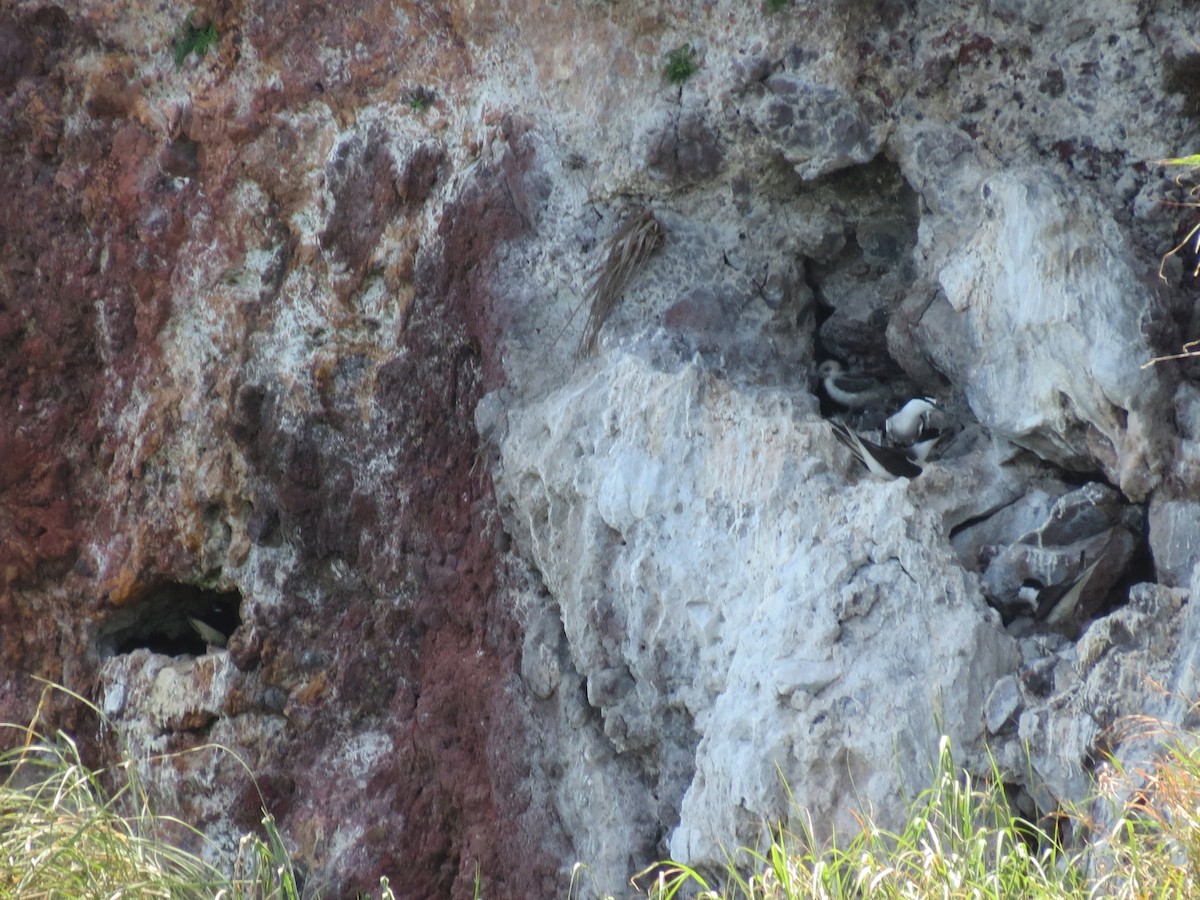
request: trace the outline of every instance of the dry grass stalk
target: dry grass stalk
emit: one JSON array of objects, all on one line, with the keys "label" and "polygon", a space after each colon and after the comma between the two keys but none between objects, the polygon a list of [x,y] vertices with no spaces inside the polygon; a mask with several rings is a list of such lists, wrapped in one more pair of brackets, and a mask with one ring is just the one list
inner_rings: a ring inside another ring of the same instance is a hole
[{"label": "dry grass stalk", "polygon": [[[1166,283],[1167,278],[1164,272],[1167,260],[1185,250],[1189,242],[1193,242],[1192,253],[1200,259],[1200,223],[1191,228],[1181,242],[1161,258],[1158,277]],[[1193,340],[1184,344],[1180,353],[1155,357],[1140,367],[1144,370],[1162,362],[1200,357],[1200,340]],[[1156,165],[1165,165],[1186,166],[1193,174],[1200,166],[1200,154],[1194,154],[1187,157],[1157,160]],[[1200,202],[1189,202],[1179,203],[1171,202],[1164,205],[1198,208]],[[1192,186],[1187,193],[1194,197],[1200,194],[1200,186]],[[1200,261],[1198,261],[1192,272],[1193,279],[1200,274]],[[1175,179],[1176,184],[1182,186],[1183,175]]]},{"label": "dry grass stalk", "polygon": [[1200,357],[1200,340],[1193,340],[1184,344],[1180,353],[1161,356],[1152,359],[1140,367],[1143,370],[1151,367],[1161,362],[1167,361]]},{"label": "dry grass stalk", "polygon": [[591,304],[587,321],[576,352],[577,358],[594,353],[599,333],[631,279],[642,269],[653,254],[664,245],[665,232],[650,209],[646,207],[640,215],[631,217],[619,227],[606,243],[607,251],[603,265],[590,291]]}]

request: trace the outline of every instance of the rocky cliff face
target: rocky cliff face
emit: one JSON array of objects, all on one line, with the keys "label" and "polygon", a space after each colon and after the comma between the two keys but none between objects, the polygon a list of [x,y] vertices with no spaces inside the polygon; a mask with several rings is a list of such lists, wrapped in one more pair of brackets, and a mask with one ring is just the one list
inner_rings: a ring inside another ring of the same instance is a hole
[{"label": "rocky cliff face", "polygon": [[[407,897],[466,894],[478,867],[490,896],[559,896],[577,859],[588,864],[597,890],[621,892],[630,872],[667,853],[701,866],[792,814],[780,775],[822,828],[848,823],[861,804],[894,818],[947,733],[969,766],[991,749],[1031,814],[1083,797],[1103,752],[1144,753],[1120,728],[1130,714],[1187,724],[1187,704],[1155,692],[1196,695],[1194,594],[1200,550],[1200,396],[1187,363],[1142,364],[1194,336],[1191,261],[1157,267],[1188,222],[1158,200],[1182,196],[1151,160],[1193,149],[1195,62],[1187,3],[1058,9],[1049,4],[792,3],[776,13],[750,2],[276,3],[200,2],[191,20],[173,5],[16,1],[0,12],[0,718],[26,720],[45,676],[90,695],[123,732],[164,802],[230,850],[266,804],[325,895],[350,896],[388,874]],[[963,431],[916,479],[872,480],[835,442],[825,417],[837,413],[866,435],[891,408],[839,411],[816,385],[815,364],[833,357],[904,392],[937,394]],[[647,209],[662,231],[603,317],[594,354],[577,354],[596,275],[621,259],[613,234]],[[1022,583],[1061,584],[1082,570],[1095,567],[1076,616],[1052,628],[1014,611]],[[107,753],[94,722],[64,702],[55,715]],[[680,84],[663,77],[667,55],[681,46],[697,71]],[[256,785],[212,742],[235,749],[259,777]],[[186,49],[211,24],[217,39],[204,56]]]}]

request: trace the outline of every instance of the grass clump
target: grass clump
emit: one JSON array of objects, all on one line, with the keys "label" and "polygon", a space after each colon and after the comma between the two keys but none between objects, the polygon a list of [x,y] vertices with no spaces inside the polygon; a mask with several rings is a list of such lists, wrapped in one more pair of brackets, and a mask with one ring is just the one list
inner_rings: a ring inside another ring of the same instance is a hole
[{"label": "grass clump", "polygon": [[61,732],[51,741],[39,736],[27,746],[1,757],[0,763],[11,772],[0,789],[0,895],[13,898],[94,898],[119,896],[123,890],[144,897],[212,898],[221,878],[207,863],[170,845],[158,836],[165,826],[183,824],[158,820],[144,806],[131,813],[118,812],[120,806],[138,803],[132,778],[109,797],[101,784],[102,773],[90,771],[80,761],[77,746]]},{"label": "grass clump", "polygon": [[787,8],[791,4],[791,0],[766,0],[766,10],[770,13],[774,13],[779,12]]},{"label": "grass clump", "polygon": [[193,23],[194,11],[187,16],[178,30],[172,45],[176,71],[180,69],[188,56],[194,53],[199,57],[205,56],[209,48],[217,42],[218,36],[215,26],[211,21],[205,28],[197,28]]},{"label": "grass clump", "polygon": [[[1191,245],[1191,255],[1197,259],[1191,276],[1195,277],[1200,275],[1200,222],[1189,230],[1181,242],[1164,256],[1159,271],[1160,278],[1164,278],[1163,267],[1167,259],[1184,251]],[[1166,159],[1157,162],[1162,165],[1184,167],[1193,173],[1200,169],[1200,154],[1194,154],[1185,157]],[[1195,186],[1190,189],[1189,194],[1193,197],[1200,193],[1200,187]],[[1191,202],[1182,205],[1200,209],[1200,202]]]},{"label": "grass clump", "polygon": [[[1190,229],[1182,240],[1162,257],[1159,269],[1159,276],[1163,281],[1167,280],[1164,270],[1168,260],[1173,257],[1185,253],[1190,256],[1194,265],[1191,275],[1193,279],[1200,276],[1200,222]],[[1158,363],[1170,360],[1194,358],[1200,356],[1200,340],[1192,340],[1183,345],[1180,353],[1156,357],[1140,367],[1146,369]],[[1159,165],[1183,167],[1190,173],[1196,173],[1200,168],[1200,153],[1183,157],[1158,160]],[[1176,205],[1200,209],[1200,199]],[[1192,186],[1188,192],[1193,199],[1200,195],[1200,186]],[[1183,175],[1177,182],[1182,180]]]},{"label": "grass clump", "polygon": [[222,872],[199,856],[179,848],[170,838],[188,835],[204,846],[209,842],[200,832],[176,818],[156,814],[128,755],[117,766],[94,770],[84,764],[75,741],[61,730],[49,736],[37,732],[38,715],[28,726],[0,725],[5,731],[18,730],[19,746],[0,755],[0,894],[8,900],[112,900],[129,897],[180,900],[299,900],[298,879],[270,814],[263,819],[266,840],[252,834],[242,838],[232,877]]},{"label": "grass clump", "polygon": [[1148,770],[1127,774],[1113,765],[1116,775],[1110,780],[1119,785],[1135,785],[1123,791],[1128,795],[1106,837],[1097,848],[1094,865],[1106,897],[1133,898],[1189,898],[1200,896],[1200,749],[1194,736],[1188,736],[1168,748]]},{"label": "grass clump", "polygon": [[1067,851],[1051,833],[1013,812],[998,774],[979,782],[954,766],[947,741],[943,740],[934,784],[914,802],[906,825],[898,832],[883,830],[866,818],[848,843],[816,840],[811,821],[804,818],[799,834],[777,829],[764,853],[743,848],[714,876],[677,863],[659,863],[637,877],[653,879],[648,892],[656,900],[687,896],[708,900],[848,900],[852,898],[975,900],[1066,900],[1200,897],[1200,750],[1176,747],[1149,773],[1139,773],[1137,799],[1105,834],[1094,835],[1090,847]]},{"label": "grass clump", "polygon": [[699,69],[694,57],[694,51],[690,44],[684,44],[670,52],[663,70],[664,76],[670,84],[682,85]]}]

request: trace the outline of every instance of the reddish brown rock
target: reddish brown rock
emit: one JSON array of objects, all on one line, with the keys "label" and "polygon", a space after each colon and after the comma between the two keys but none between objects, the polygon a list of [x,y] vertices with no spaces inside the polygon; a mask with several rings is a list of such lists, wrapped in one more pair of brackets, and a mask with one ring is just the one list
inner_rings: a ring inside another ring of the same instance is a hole
[{"label": "reddish brown rock", "polygon": [[[463,59],[447,18],[419,4],[376,3],[348,11],[317,4],[256,7],[220,4],[199,12],[219,30],[218,47],[174,73],[168,54],[176,23],[147,14],[160,42],[112,51],[118,27],[100,6],[77,13],[18,8],[0,16],[0,260],[0,719],[22,721],[31,714],[41,687],[30,675],[59,680],[99,701],[139,747],[178,752],[223,735],[247,760],[300,865],[332,896],[352,896],[390,875],[400,897],[468,894],[478,867],[494,897],[554,894],[562,847],[548,816],[510,805],[528,771],[495,761],[524,758],[521,698],[512,689],[520,640],[502,588],[504,562],[494,550],[498,522],[487,478],[478,470],[473,411],[487,381],[502,379],[487,274],[499,246],[529,230],[532,203],[522,177],[531,152],[512,121],[502,128],[513,149],[466,181],[460,196],[439,196],[447,152],[432,136],[397,157],[397,140],[379,125],[330,139],[365,106],[408,85],[438,82],[446,92]],[[188,753],[151,775],[168,809],[195,823],[256,827],[261,800],[238,765],[218,760],[211,771]],[[220,661],[179,616],[205,613],[209,588],[243,598],[226,667],[166,665],[164,653]],[[379,264],[401,307],[403,332],[389,331],[356,304]],[[320,333],[298,334],[279,318],[314,295],[335,298]],[[296,232],[315,199],[309,173],[323,169],[332,205],[319,235]],[[86,743],[99,733],[71,704],[58,699],[49,709]],[[422,234],[415,218],[430,201],[445,205],[434,233]],[[331,780],[331,760],[352,759],[361,784]],[[361,47],[341,68],[312,50],[319,47]],[[245,77],[246,50],[279,80]],[[306,360],[298,367],[258,351],[269,344]]]}]

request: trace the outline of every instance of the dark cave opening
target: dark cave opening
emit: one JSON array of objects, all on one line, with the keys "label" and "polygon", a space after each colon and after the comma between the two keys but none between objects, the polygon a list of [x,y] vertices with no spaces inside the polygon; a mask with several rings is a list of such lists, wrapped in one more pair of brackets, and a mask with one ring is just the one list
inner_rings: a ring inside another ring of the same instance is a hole
[{"label": "dark cave opening", "polygon": [[202,656],[212,647],[221,647],[230,634],[241,624],[241,593],[236,590],[220,592],[178,582],[166,582],[148,591],[140,598],[113,612],[102,626],[98,639],[98,649],[102,657],[124,654],[143,648],[159,654],[171,656]]},{"label": "dark cave opening", "polygon": [[[916,397],[919,388],[908,385],[908,373],[888,349],[888,324],[911,290],[916,276],[912,258],[917,242],[921,200],[896,163],[881,157],[870,162],[831,173],[809,185],[797,202],[818,217],[826,210],[836,210],[838,214],[830,218],[821,242],[805,257],[804,278],[814,302],[814,366],[826,360],[837,360],[849,373],[874,378],[886,384],[904,384]],[[822,417],[845,413],[843,408],[827,396],[818,380],[816,392]]]}]

